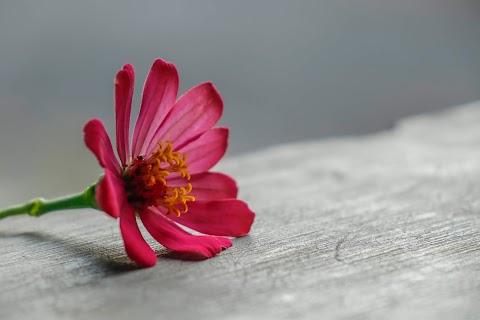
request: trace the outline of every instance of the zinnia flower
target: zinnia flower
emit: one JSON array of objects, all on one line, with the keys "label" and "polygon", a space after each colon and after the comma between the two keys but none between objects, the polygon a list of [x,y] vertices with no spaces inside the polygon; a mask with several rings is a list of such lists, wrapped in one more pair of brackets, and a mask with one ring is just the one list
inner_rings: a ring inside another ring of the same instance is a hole
[{"label": "zinnia flower", "polygon": [[[129,257],[143,267],[156,265],[157,256],[144,239],[137,224],[137,216],[155,240],[167,248],[180,253],[186,259],[206,259],[212,257],[233,244],[227,237],[236,237],[248,234],[255,215],[242,200],[237,199],[237,187],[235,181],[227,175],[208,171],[223,157],[227,147],[228,128],[213,127],[221,117],[223,106],[222,98],[211,82],[203,83],[189,90],[177,100],[179,81],[177,70],[173,64],[157,59],[153,64],[145,82],[140,110],[133,133],[132,146],[130,150],[129,128],[132,99],[134,88],[134,68],[127,64],[117,73],[115,81],[116,144],[119,160],[115,156],[110,139],[100,119],[89,120],[84,129],[84,139],[87,146],[94,154],[105,173],[95,189],[97,205],[109,215],[120,220],[120,228],[126,251]],[[178,225],[180,224],[205,235],[193,235]]]}]

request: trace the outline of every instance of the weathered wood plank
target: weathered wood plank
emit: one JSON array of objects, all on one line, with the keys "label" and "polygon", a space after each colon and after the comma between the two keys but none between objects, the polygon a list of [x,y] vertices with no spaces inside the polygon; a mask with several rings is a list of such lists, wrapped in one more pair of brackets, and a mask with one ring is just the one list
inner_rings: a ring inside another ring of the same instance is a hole
[{"label": "weathered wood plank", "polygon": [[[102,318],[129,319],[133,317],[158,318],[169,316],[178,319],[202,318],[219,319],[267,318],[278,319],[406,319],[477,319],[480,312],[480,103],[436,114],[421,116],[404,121],[391,131],[363,137],[343,138],[281,146],[227,160],[220,167],[238,178],[242,196],[258,214],[251,236],[234,240],[234,246],[217,257],[203,262],[187,262],[161,258],[156,268],[137,270],[126,258],[116,222],[105,215],[91,211],[53,213],[36,220],[26,217],[14,217],[0,222],[0,319],[89,319]],[[167,252],[157,246],[159,255]]]}]

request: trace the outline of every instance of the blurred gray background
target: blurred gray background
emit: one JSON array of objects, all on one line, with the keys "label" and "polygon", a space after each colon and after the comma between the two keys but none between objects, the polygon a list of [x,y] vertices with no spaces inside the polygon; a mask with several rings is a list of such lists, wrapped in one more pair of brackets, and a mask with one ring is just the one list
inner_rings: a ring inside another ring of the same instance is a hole
[{"label": "blurred gray background", "polygon": [[480,99],[480,2],[473,0],[361,0],[313,1],[91,1],[0,1],[0,194],[6,204],[39,195],[52,196],[80,190],[98,177],[101,171],[83,144],[82,127],[92,117],[100,117],[113,133],[113,76],[126,63],[134,64],[137,72],[136,107],[144,79],[154,59],[161,57],[176,64],[180,74],[182,92],[201,82],[213,81],[223,96],[226,108],[221,124],[231,127],[230,156],[281,143],[339,135],[362,134],[390,128],[398,118]]}]

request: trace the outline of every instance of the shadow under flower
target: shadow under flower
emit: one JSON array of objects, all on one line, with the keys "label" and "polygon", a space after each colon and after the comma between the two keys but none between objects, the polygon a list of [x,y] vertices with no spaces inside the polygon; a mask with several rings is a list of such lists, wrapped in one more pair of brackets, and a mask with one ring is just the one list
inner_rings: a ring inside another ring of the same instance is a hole
[{"label": "shadow under flower", "polygon": [[[41,249],[53,251],[60,256],[55,262],[61,261],[63,263],[69,260],[79,268],[85,267],[92,270],[93,273],[105,276],[114,275],[141,269],[141,268],[129,260],[124,251],[117,247],[113,248],[97,243],[85,242],[72,238],[62,238],[51,234],[36,232],[26,232],[20,233],[0,232],[0,239],[15,238],[20,239],[33,247],[31,251]],[[115,250],[118,250],[120,254],[111,253]],[[79,259],[82,263],[78,263]]]},{"label": "shadow under flower", "polygon": [[[71,270],[71,272],[76,274],[80,272],[89,278],[97,279],[143,269],[135,263],[130,260],[126,254],[123,247],[116,244],[112,244],[71,237],[61,237],[50,233],[34,232],[23,232],[19,233],[0,231],[0,240],[5,239],[15,240],[18,243],[22,243],[22,250],[19,250],[18,255],[25,257],[30,264],[32,269],[37,268],[35,262],[39,258],[47,256],[51,259],[51,267],[61,264],[63,270]],[[191,252],[178,252],[169,250],[165,248],[159,248],[156,252],[159,262],[163,259],[169,260],[186,261],[202,261],[207,259],[203,254]],[[58,258],[50,258],[55,255]],[[18,260],[12,263],[17,264]]]}]

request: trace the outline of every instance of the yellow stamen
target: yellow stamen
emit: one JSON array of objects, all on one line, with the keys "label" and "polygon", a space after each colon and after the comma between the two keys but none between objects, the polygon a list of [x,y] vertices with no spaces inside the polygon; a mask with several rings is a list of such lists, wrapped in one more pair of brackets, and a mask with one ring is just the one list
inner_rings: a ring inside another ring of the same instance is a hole
[{"label": "yellow stamen", "polygon": [[161,142],[158,143],[159,147],[151,156],[146,159],[140,157],[131,164],[125,171],[123,176],[126,183],[126,188],[129,200],[138,210],[142,210],[149,206],[162,206],[167,209],[167,214],[173,213],[178,216],[188,211],[188,202],[195,201],[195,196],[188,195],[192,190],[191,182],[182,187],[171,187],[167,185],[166,177],[173,173],[177,173],[186,180],[190,180],[190,176],[186,162],[186,155],[177,151],[173,152],[173,146],[169,140],[164,146]]}]

